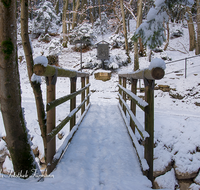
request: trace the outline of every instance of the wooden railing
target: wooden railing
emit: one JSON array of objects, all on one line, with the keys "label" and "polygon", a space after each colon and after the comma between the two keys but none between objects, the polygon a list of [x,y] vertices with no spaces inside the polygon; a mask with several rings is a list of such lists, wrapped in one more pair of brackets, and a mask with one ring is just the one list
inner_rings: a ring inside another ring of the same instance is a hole
[{"label": "wooden railing", "polygon": [[[153,182],[153,159],[154,137],[154,88],[155,80],[163,79],[164,75],[164,71],[161,67],[157,67],[150,70],[148,69],[140,70],[135,72],[125,73],[119,73],[119,107],[129,132],[130,137],[131,137],[139,159],[143,173]],[[145,89],[145,101],[142,99],[136,96],[137,88],[137,79],[144,79]],[[136,104],[144,111],[145,115],[145,126],[143,127],[139,122],[136,117]],[[140,135],[143,142],[139,144],[139,143],[135,135],[135,128],[137,129]],[[126,84],[128,78],[131,82],[131,90],[126,89]],[[130,100],[130,109],[126,102],[128,96]],[[128,122],[127,117],[128,113],[130,118],[130,123]],[[141,145],[142,144],[144,145],[144,154]]]},{"label": "wooden railing", "polygon": [[[73,70],[64,69],[50,65],[44,66],[42,64],[38,64],[34,66],[34,73],[39,76],[43,76],[47,77],[46,82],[47,80],[47,104],[46,108],[47,114],[47,130],[46,134],[47,146],[46,160],[47,164],[47,175],[52,172],[55,167],[62,156],[65,148],[71,140],[78,127],[76,123],[76,113],[81,109],[82,116],[80,120],[83,118],[90,105],[89,96],[90,98],[89,88],[90,84],[89,83],[89,73],[78,72]],[[71,94],[65,96],[55,100],[55,94],[56,94],[55,90],[56,78],[58,77],[69,77],[71,82],[70,91],[71,89]],[[59,125],[55,127],[56,123],[56,116],[55,111],[55,107],[59,105],[69,100],[70,100],[70,112],[68,116],[62,121],[61,121]],[[70,120],[70,132],[68,136],[64,142],[64,148],[63,146],[56,152],[56,141],[55,136]],[[81,77],[81,89],[76,92],[76,85],[77,77]],[[76,96],[81,94],[81,104],[76,107]]]}]

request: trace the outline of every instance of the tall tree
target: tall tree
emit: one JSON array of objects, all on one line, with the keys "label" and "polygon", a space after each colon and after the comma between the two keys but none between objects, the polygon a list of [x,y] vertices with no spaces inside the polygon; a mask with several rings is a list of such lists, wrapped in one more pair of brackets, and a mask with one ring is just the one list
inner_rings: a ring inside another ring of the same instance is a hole
[{"label": "tall tree", "polygon": [[123,26],[125,41],[125,45],[126,53],[128,57],[128,62],[130,63],[131,62],[129,54],[128,41],[127,35],[127,31],[125,17],[124,8],[123,4],[123,0],[120,0],[120,4],[122,17],[123,22]]},{"label": "tall tree", "polygon": [[44,146],[44,156],[46,156],[47,147],[46,136],[46,115],[45,113],[43,101],[41,88],[40,83],[31,80],[33,73],[33,61],[32,50],[29,38],[28,31],[28,0],[21,0],[21,34],[23,47],[27,64],[27,67],[29,79],[35,97],[37,112],[38,120],[40,128]]},{"label": "tall tree", "polygon": [[76,25],[77,19],[78,9],[80,5],[80,0],[77,0],[75,5],[74,3],[73,6],[73,12],[74,10],[73,15],[72,24],[72,28],[73,30]]},{"label": "tall tree", "polygon": [[6,133],[6,141],[8,149],[10,153],[15,173],[18,174],[18,173],[27,174],[28,176],[24,176],[25,178],[33,173],[37,165],[36,165],[32,151],[30,145],[26,127],[23,115],[23,111],[21,105],[21,98],[20,83],[17,58],[17,36],[16,13],[16,0],[10,0],[8,1],[0,1],[0,98],[1,110]]},{"label": "tall tree", "polygon": [[189,40],[190,44],[189,51],[193,51],[194,50],[196,46],[196,42],[195,33],[193,21],[192,17],[191,8],[187,6],[186,9],[188,16],[186,19],[187,19],[188,28],[189,34]]},{"label": "tall tree", "polygon": [[67,17],[66,12],[68,8],[69,0],[64,0],[63,3],[63,12],[62,17],[63,35],[64,35],[63,38],[63,47],[67,47],[68,40],[67,35],[67,30],[66,17],[66,15]]},{"label": "tall tree", "polygon": [[200,0],[198,0],[196,1],[197,7],[197,40],[196,51],[196,55],[200,54]]},{"label": "tall tree", "polygon": [[[138,70],[139,68],[139,62],[138,47],[138,39],[136,39],[136,41],[134,43],[134,71]],[[137,3],[137,18],[136,29],[139,27],[142,21],[142,0],[138,0]],[[140,44],[142,44],[141,42]]]}]

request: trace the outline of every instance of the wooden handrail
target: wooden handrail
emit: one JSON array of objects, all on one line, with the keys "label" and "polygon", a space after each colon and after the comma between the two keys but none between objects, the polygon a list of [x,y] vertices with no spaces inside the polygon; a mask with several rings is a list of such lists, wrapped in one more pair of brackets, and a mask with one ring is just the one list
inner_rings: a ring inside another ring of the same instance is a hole
[{"label": "wooden handrail", "polygon": [[137,96],[129,90],[125,88],[119,84],[118,83],[118,87],[126,94],[144,111],[146,106],[148,106],[148,103],[146,102],[142,99]]},{"label": "wooden handrail", "polygon": [[80,72],[73,70],[66,69],[50,65],[45,66],[41,64],[36,64],[35,66],[34,64],[33,71],[34,73],[39,76],[45,76],[50,77],[54,75],[55,75],[57,69],[57,77],[70,77],[68,78],[77,77],[88,77],[89,75],[88,73]]},{"label": "wooden handrail", "polygon": [[60,98],[48,103],[46,106],[46,111],[48,111],[57,106],[73,98],[81,93],[87,89],[88,89],[91,84],[87,84],[85,87],[73,93]]},{"label": "wooden handrail", "polygon": [[159,80],[163,78],[165,74],[165,73],[164,69],[160,67],[155,67],[157,68],[148,69],[138,70],[134,72],[121,72],[118,74],[119,76],[120,77],[136,79],[143,79],[145,78],[149,80]]},{"label": "wooden handrail", "polygon": [[47,143],[51,141],[55,136],[70,120],[84,105],[87,100],[91,94],[89,94],[82,102],[79,106],[72,110],[65,119],[61,121],[61,123],[56,127],[48,134],[47,135]]},{"label": "wooden handrail", "polygon": [[[162,67],[156,67],[151,69],[147,68],[146,69],[140,70],[133,72],[121,72],[118,74],[119,78],[119,85],[118,83],[119,91],[119,107],[126,125],[134,145],[144,174],[153,182],[153,159],[154,137],[154,88],[155,80],[159,80],[163,78],[165,73],[164,69]],[[136,96],[137,82],[138,79],[144,79],[145,89],[145,101],[142,101],[140,98]],[[145,113],[145,129],[143,129],[142,125],[139,123],[134,114],[136,113],[136,103]],[[143,140],[145,140],[144,146],[144,158],[141,152],[140,147],[134,134],[135,132],[136,127],[138,131]],[[131,91],[126,88],[126,82],[129,78],[131,82]],[[126,98],[127,94],[131,100],[131,104],[129,108],[126,102]],[[130,123],[128,123],[126,114],[128,113],[130,117]],[[148,163],[148,167],[146,167],[146,162]]]},{"label": "wooden handrail", "polygon": [[[54,61],[49,65],[45,66],[42,64],[36,64],[33,69],[34,73],[39,76],[43,76],[47,77],[47,103],[46,107],[47,115],[47,132],[46,136],[47,144],[47,164],[48,162],[47,169],[47,174],[51,173],[56,166],[59,160],[53,160],[56,153],[56,141],[55,137],[62,128],[70,121],[70,131],[72,131],[75,125],[77,130],[76,119],[76,113],[81,109],[82,120],[90,105],[89,99],[90,95],[89,88],[90,85],[89,80],[89,73],[79,72],[74,70],[64,69],[56,66]],[[71,94],[65,96],[55,100],[56,92],[56,87],[55,89],[56,81],[56,77],[69,77],[71,82],[70,88]],[[56,120],[56,116],[55,111],[55,107],[59,105],[69,100],[70,100],[70,112],[68,116],[55,128]],[[81,89],[76,92],[76,82],[77,77],[81,77]],[[81,94],[81,104],[76,108],[76,96]],[[87,101],[87,109],[84,108]],[[50,59],[53,60],[55,59]]]}]

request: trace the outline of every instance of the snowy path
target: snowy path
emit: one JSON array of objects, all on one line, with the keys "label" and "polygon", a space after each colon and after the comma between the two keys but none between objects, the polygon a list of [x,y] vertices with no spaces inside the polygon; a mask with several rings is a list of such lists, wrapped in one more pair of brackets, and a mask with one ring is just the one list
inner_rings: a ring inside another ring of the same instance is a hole
[{"label": "snowy path", "polygon": [[80,126],[57,169],[54,173],[55,178],[61,178],[65,176],[64,180],[69,189],[127,189],[150,189],[151,183],[142,174],[133,146],[119,111],[117,105],[92,105]]},{"label": "snowy path", "polygon": [[33,177],[27,180],[6,178],[5,176],[0,176],[0,184],[7,189],[38,189],[36,190],[44,189],[53,190],[57,189],[62,190],[118,190],[116,189],[123,190],[150,190],[151,182],[144,176],[142,174],[136,154],[117,105],[102,105],[92,104],[87,114],[83,120],[72,140],[66,152],[61,161],[58,165],[56,170],[52,172],[50,176],[55,176],[52,178],[45,178],[44,182],[36,182]]}]

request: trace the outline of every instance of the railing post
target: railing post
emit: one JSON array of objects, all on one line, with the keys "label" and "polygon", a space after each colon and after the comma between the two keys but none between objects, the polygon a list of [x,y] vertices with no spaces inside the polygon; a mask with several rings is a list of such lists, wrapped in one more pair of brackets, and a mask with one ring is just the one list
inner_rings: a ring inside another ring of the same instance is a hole
[{"label": "railing post", "polygon": [[[119,85],[122,85],[122,77],[119,77]],[[122,95],[122,91],[120,87],[119,90],[119,94]],[[119,98],[119,103],[122,107],[122,103],[120,99]]]},{"label": "railing post", "polygon": [[[52,164],[52,161],[56,151],[56,143],[55,136],[51,141],[47,143],[47,153],[46,157],[47,169],[47,175],[51,173],[54,168]],[[55,92],[56,87],[55,82],[56,84],[56,78],[52,76],[53,77],[47,77],[47,104],[52,101],[55,100],[56,96],[56,90]],[[47,129],[46,133],[48,134],[49,133],[55,128],[56,122],[56,112],[55,107],[47,112]],[[57,64],[58,60],[58,57],[56,56],[47,56],[49,64],[53,65]]]},{"label": "railing post", "polygon": [[[131,92],[133,92],[136,96],[137,94],[137,79],[131,79]],[[130,108],[134,115],[136,116],[136,104],[131,98],[131,103]],[[130,125],[134,133],[135,133],[135,125],[132,119],[130,119]]]},{"label": "railing post", "polygon": [[152,181],[153,184],[153,158],[154,140],[154,85],[155,81],[153,80],[149,80],[145,79],[145,100],[148,104],[148,105],[145,109],[145,130],[149,133],[150,137],[146,139],[145,144],[145,159],[146,159],[149,166],[149,170],[147,174],[148,179]]},{"label": "railing post", "polygon": [[[89,84],[89,77],[90,76],[86,77],[86,84]],[[86,92],[86,96],[90,95],[89,94],[89,87],[88,87]],[[87,100],[87,105],[89,105],[90,101],[89,96]]]},{"label": "railing post", "polygon": [[[126,79],[127,78],[123,77],[123,87],[126,88]],[[126,94],[127,93],[123,92],[123,98],[126,103]],[[124,104],[123,106],[123,110],[125,115],[126,115],[126,108]]]},{"label": "railing post", "polygon": [[[81,87],[84,88],[85,86],[85,77],[81,77]],[[81,94],[81,102],[83,102],[85,98],[85,89]],[[85,110],[85,103],[81,109],[81,114],[83,114]]]},{"label": "railing post", "polygon": [[[70,78],[71,84],[71,85],[70,88],[71,86],[70,93],[72,93],[76,91],[76,83],[77,77],[72,77],[74,78]],[[76,108],[76,97],[75,97],[71,99],[70,102],[70,112],[74,109]],[[71,131],[73,127],[76,123],[76,114],[71,118],[70,123],[70,131]]]}]

